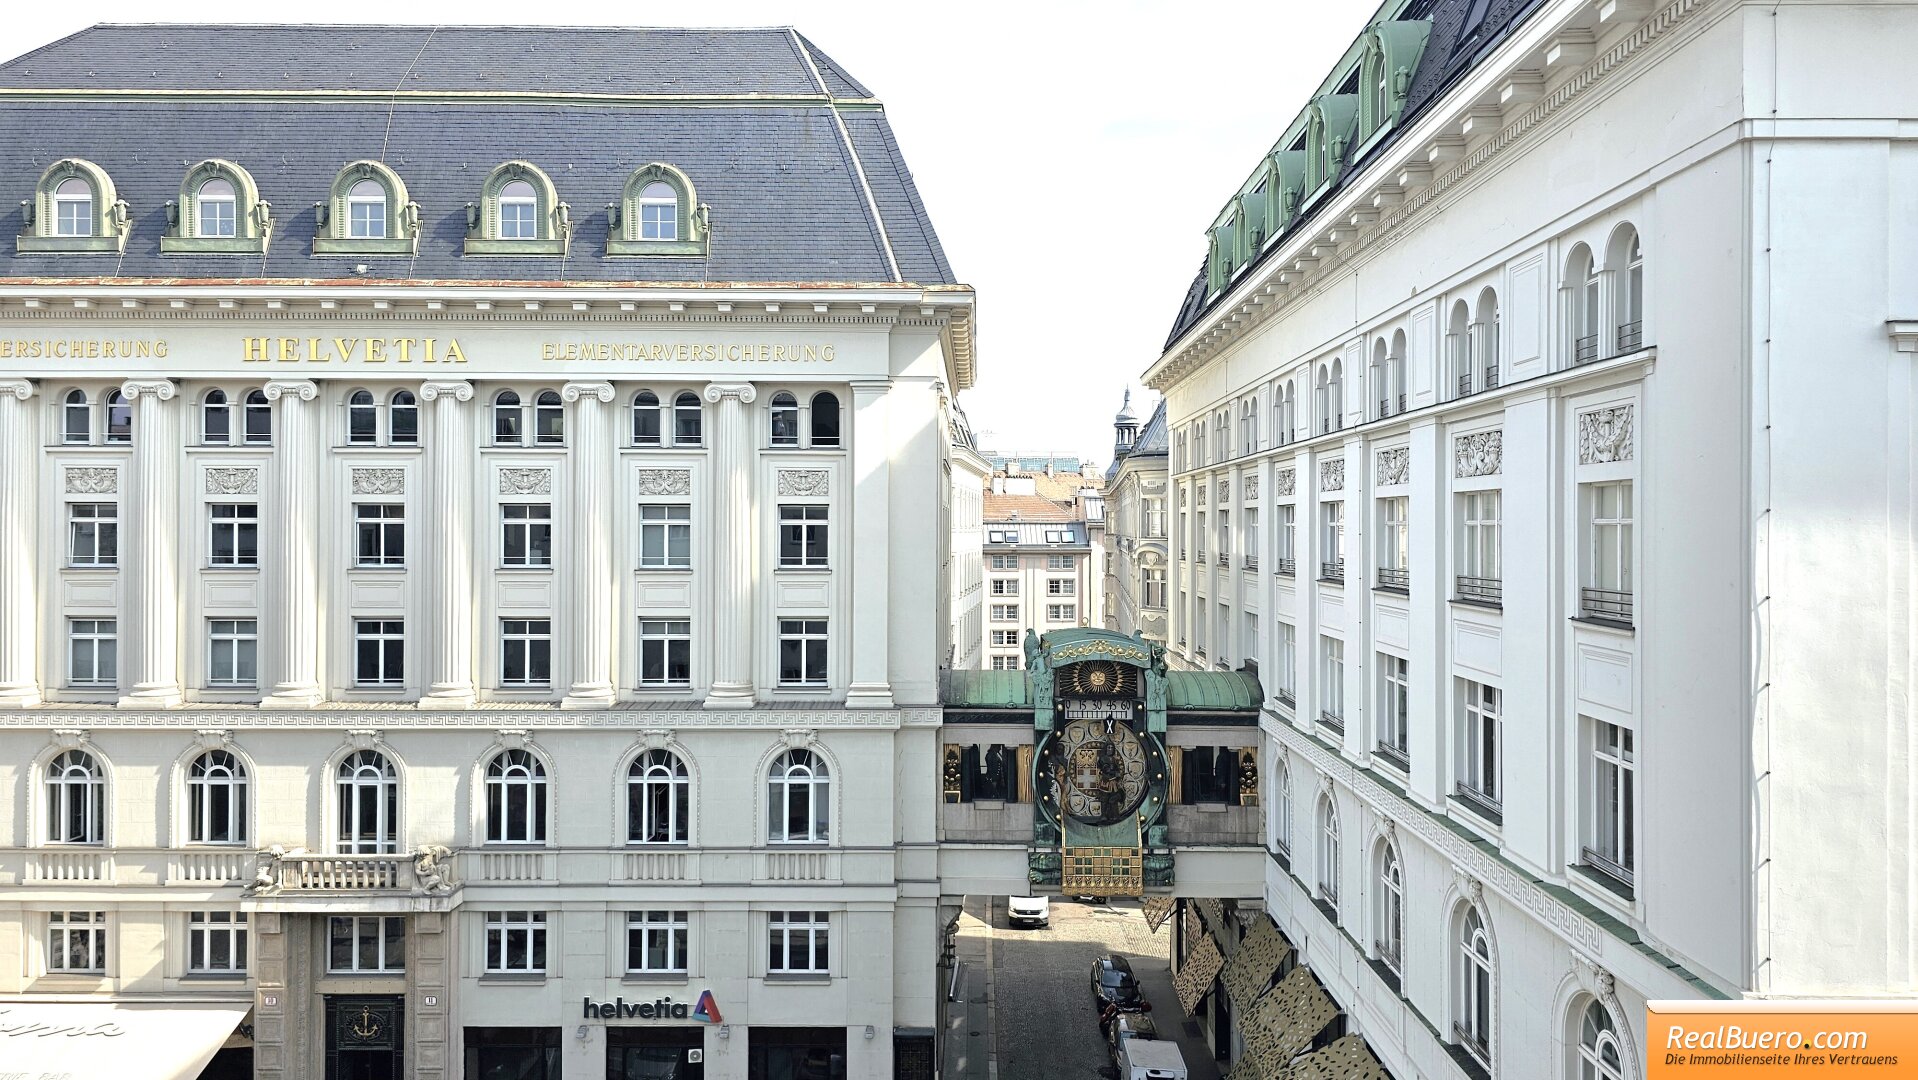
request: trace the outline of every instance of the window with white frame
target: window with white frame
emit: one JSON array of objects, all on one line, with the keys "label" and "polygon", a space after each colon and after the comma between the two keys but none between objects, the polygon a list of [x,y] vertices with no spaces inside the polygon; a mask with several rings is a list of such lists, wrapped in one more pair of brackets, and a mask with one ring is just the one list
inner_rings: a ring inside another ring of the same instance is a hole
[{"label": "window with white frame", "polygon": [[1009,555],[995,554],[990,556],[989,567],[995,570],[1018,570],[1018,555]]},{"label": "window with white frame", "polygon": [[1071,570],[1075,568],[1075,557],[1071,555],[1060,555],[1055,554],[1047,556],[1047,571],[1058,571]]},{"label": "window with white frame", "polygon": [[1334,804],[1328,795],[1322,795],[1318,804],[1318,836],[1317,887],[1320,899],[1336,911],[1338,904],[1341,859],[1339,818]]},{"label": "window with white frame", "polygon": [[1234,550],[1233,539],[1229,510],[1221,508],[1216,513],[1217,533],[1217,553],[1221,560],[1221,565],[1228,565]]},{"label": "window with white frame", "polygon": [[842,444],[840,403],[836,395],[828,391],[822,391],[812,396],[808,407],[809,417],[808,434],[811,448],[836,447]]},{"label": "window with white frame", "polygon": [[689,925],[688,912],[683,910],[648,910],[628,912],[626,972],[634,974],[684,974],[688,967]]},{"label": "window with white frame", "polygon": [[993,621],[1017,621],[1019,617],[1019,604],[992,604],[990,608],[990,616]]},{"label": "window with white frame", "polygon": [[500,508],[502,525],[502,565],[509,567],[543,567],[552,565],[552,521],[550,503],[534,504],[502,504]]},{"label": "window with white frame", "polygon": [[246,393],[242,408],[243,440],[246,445],[261,445],[270,444],[272,440],[272,407],[262,388],[253,388]]},{"label": "window with white frame", "polygon": [[1207,599],[1199,597],[1194,600],[1194,617],[1191,622],[1192,644],[1195,651],[1202,654],[1206,649],[1209,630],[1209,615]]},{"label": "window with white frame", "polygon": [[1019,578],[994,578],[989,581],[989,594],[996,596],[1015,596],[1019,594]]},{"label": "window with white frame", "polygon": [[652,241],[673,241],[678,239],[678,195],[673,186],[662,181],[655,181],[646,185],[641,191],[638,202],[640,214],[640,239]]},{"label": "window with white frame", "polygon": [[1460,559],[1456,593],[1459,599],[1486,604],[1500,604],[1502,600],[1500,553],[1500,492],[1496,490],[1462,492],[1458,495],[1460,530]]},{"label": "window with white frame", "polygon": [[347,440],[349,444],[360,445],[376,444],[378,435],[378,407],[375,397],[368,389],[358,389],[349,394],[347,406]]},{"label": "window with white frame", "polygon": [[684,844],[688,842],[690,821],[690,778],[684,760],[667,749],[647,750],[634,759],[627,776],[627,844]]},{"label": "window with white frame", "polygon": [[685,687],[690,685],[690,663],[691,633],[689,620],[657,620],[645,619],[640,622],[640,686],[645,687]]},{"label": "window with white frame", "polygon": [[829,942],[830,924],[829,913],[825,911],[776,911],[768,913],[769,945],[768,973],[824,975],[829,974]]},{"label": "window with white frame", "polygon": [[1322,527],[1321,540],[1322,552],[1320,580],[1337,583],[1343,583],[1345,567],[1343,503],[1339,501],[1324,501],[1320,503]]},{"label": "window with white frame", "polygon": [[1278,516],[1276,534],[1277,553],[1275,567],[1275,573],[1286,576],[1294,576],[1296,572],[1295,549],[1295,527],[1296,507],[1292,504],[1281,504],[1275,508]]},{"label": "window with white frame", "polygon": [[1584,617],[1631,626],[1634,616],[1633,545],[1633,483],[1627,480],[1579,485],[1586,529],[1584,578],[1580,598],[1580,611]]},{"label": "window with white frame", "polygon": [[532,184],[523,180],[513,180],[501,186],[496,197],[498,221],[498,238],[503,239],[536,239],[539,235],[538,220],[538,200]]},{"label": "window with white frame", "polygon": [[237,231],[237,194],[231,182],[223,177],[213,177],[201,184],[194,199],[196,234],[202,238],[234,238]]},{"label": "window with white frame", "polygon": [[1321,635],[1321,649],[1320,724],[1339,732],[1343,731],[1344,676],[1344,642],[1340,639]]},{"label": "window with white frame", "polygon": [[1636,230],[1626,225],[1624,234],[1614,238],[1612,249],[1613,254],[1607,261],[1613,265],[1622,262],[1614,282],[1616,307],[1615,322],[1616,337],[1615,351],[1620,354],[1635,351],[1643,346],[1643,257],[1640,237]]},{"label": "window with white frame", "polygon": [[551,662],[552,646],[551,621],[546,619],[502,619],[501,624],[501,685],[508,687],[545,687],[551,685]]},{"label": "window with white frame", "polygon": [[1377,743],[1379,755],[1402,769],[1408,767],[1408,714],[1409,696],[1408,659],[1380,652],[1378,656],[1380,675]]},{"label": "window with white frame", "polygon": [[106,969],[106,915],[104,911],[57,910],[48,913],[47,969],[50,973],[71,974],[104,974]]},{"label": "window with white frame", "polygon": [[632,416],[631,435],[633,446],[661,446],[664,441],[663,407],[658,395],[652,390],[641,390],[635,394],[632,404]]},{"label": "window with white frame", "polygon": [[404,624],[402,620],[357,619],[354,624],[355,642],[355,685],[363,687],[390,687],[403,685]]},{"label": "window with white frame", "polygon": [[1072,537],[1069,530],[1055,530],[1049,529],[1044,531],[1044,542],[1051,544],[1062,544],[1071,542]]},{"label": "window with white frame", "polygon": [[247,842],[248,777],[244,766],[230,750],[215,749],[206,751],[194,759],[188,770],[187,783],[188,841],[197,844],[243,844]]},{"label": "window with white frame", "polygon": [[376,180],[364,179],[355,183],[348,193],[348,237],[356,239],[383,239],[388,236],[387,219],[388,195],[384,186]]},{"label": "window with white frame", "polygon": [[1281,749],[1280,755],[1275,762],[1275,788],[1272,839],[1273,846],[1278,852],[1289,856],[1292,846],[1292,790],[1289,766]]},{"label": "window with white frame", "polygon": [[258,685],[257,648],[258,643],[257,620],[208,619],[208,687],[253,687]]},{"label": "window with white frame", "polygon": [[824,505],[780,505],[779,559],[782,567],[799,567],[820,568],[828,565],[828,526],[829,508]]},{"label": "window with white frame", "polygon": [[1051,622],[1073,622],[1077,620],[1076,604],[1049,604],[1047,608],[1047,619]]},{"label": "window with white frame", "polygon": [[1578,1050],[1579,1069],[1578,1080],[1626,1080],[1625,1056],[1615,1024],[1603,1003],[1596,999],[1590,999],[1582,1014]]},{"label": "window with white frame", "polygon": [[1259,621],[1256,613],[1248,611],[1243,613],[1243,639],[1241,643],[1241,651],[1248,661],[1259,655]]},{"label": "window with white frame", "polygon": [[1502,693],[1498,688],[1468,680],[1459,680],[1462,698],[1456,741],[1457,749],[1455,790],[1471,805],[1496,815],[1502,803]]},{"label": "window with white frame", "polygon": [[783,686],[806,687],[821,687],[827,684],[828,637],[826,620],[800,619],[781,619],[779,623],[779,684]]},{"label": "window with white frame", "polygon": [[1297,659],[1296,628],[1293,624],[1281,621],[1278,625],[1277,642],[1276,685],[1276,697],[1284,705],[1293,706],[1296,701]]},{"label": "window with white frame", "polygon": [[485,972],[496,974],[540,974],[546,971],[546,915],[544,911],[508,910],[485,913]]},{"label": "window with white frame", "polygon": [[212,567],[250,567],[258,565],[258,521],[257,504],[235,504],[215,503],[208,505],[209,535],[208,562]]},{"label": "window with white frame", "polygon": [[1466,908],[1460,928],[1456,1014],[1453,1032],[1455,1042],[1488,1068],[1491,1062],[1492,1030],[1492,987],[1493,967],[1489,932],[1477,907]]},{"label": "window with white frame", "polygon": [[405,971],[406,923],[403,916],[362,915],[358,916],[332,916],[329,920],[328,970],[332,973],[377,974],[399,973]]},{"label": "window with white frame", "polygon": [[1166,608],[1167,584],[1167,575],[1164,569],[1147,568],[1141,571],[1142,583],[1142,603],[1144,607],[1152,609],[1162,609]]},{"label": "window with white frame", "polygon": [[1583,862],[1629,888],[1633,884],[1635,868],[1635,770],[1634,731],[1623,726],[1583,717],[1590,745],[1589,814],[1583,853]]},{"label": "window with white frame", "polygon": [[398,503],[355,504],[356,562],[359,567],[395,567],[405,565],[405,505]]},{"label": "window with white frame", "polygon": [[1244,525],[1242,538],[1243,548],[1243,563],[1245,570],[1258,570],[1260,549],[1259,518],[1259,509],[1248,507],[1243,512]]},{"label": "window with white frame", "polygon": [[495,397],[493,403],[493,443],[497,445],[519,445],[523,442],[525,430],[522,400],[517,392],[510,390],[502,390]]},{"label": "window with white frame", "polygon": [[419,437],[417,399],[411,391],[399,390],[393,394],[388,403],[388,438],[390,443],[397,445],[417,444]]},{"label": "window with white frame", "polygon": [[1195,515],[1195,527],[1193,535],[1195,558],[1202,563],[1205,558],[1206,545],[1211,538],[1207,513],[1202,510]]},{"label": "window with white frame", "polygon": [[84,391],[75,389],[68,392],[62,404],[62,443],[83,445],[91,442],[92,408]]},{"label": "window with white frame", "polygon": [[826,843],[830,837],[830,776],[824,760],[810,750],[796,748],[781,754],[770,766],[768,774],[768,841],[772,843]]},{"label": "window with white frame", "polygon": [[45,777],[47,804],[47,843],[97,845],[105,843],[106,779],[103,770],[94,756],[84,750],[72,749],[63,752],[49,763]]},{"label": "window with white frame", "polygon": [[226,445],[230,443],[232,434],[233,408],[224,390],[214,388],[208,390],[202,398],[201,411],[202,424],[201,442],[208,445]]},{"label": "window with white frame", "polygon": [[646,504],[639,507],[641,541],[640,562],[641,568],[662,569],[681,569],[690,567],[690,506],[683,504]]},{"label": "window with white frame", "polygon": [[1403,871],[1395,846],[1388,840],[1380,844],[1378,911],[1378,933],[1375,939],[1375,954],[1394,974],[1402,974],[1404,911],[1404,884]]},{"label": "window with white frame", "polygon": [[1001,671],[1014,671],[1022,669],[1021,657],[1016,655],[996,655],[991,658],[990,670]]},{"label": "window with white frame", "polygon": [[187,972],[196,975],[244,975],[248,967],[248,915],[242,911],[197,911],[188,913],[188,949]]},{"label": "window with white frame", "polygon": [[1076,579],[1070,578],[1052,578],[1047,580],[1047,596],[1076,596]]},{"label": "window with white frame", "polygon": [[1570,309],[1567,313],[1567,322],[1571,329],[1571,365],[1578,365],[1601,359],[1605,351],[1602,342],[1604,315],[1601,305],[1601,282],[1600,269],[1589,248],[1581,244],[1574,248],[1568,261],[1566,279]]},{"label": "window with white frame", "polygon": [[545,842],[547,835],[547,777],[543,763],[532,753],[522,748],[508,748],[495,755],[487,766],[484,781],[486,796],[486,839],[489,844],[537,844]]},{"label": "window with white frame", "polygon": [[130,444],[132,440],[132,407],[120,390],[116,389],[108,392],[104,401],[105,421],[105,443],[110,444]]},{"label": "window with white frame", "polygon": [[1409,526],[1408,517],[1409,499],[1405,497],[1389,497],[1378,500],[1380,524],[1380,541],[1378,585],[1383,588],[1406,590],[1409,586]]},{"label": "window with white frame", "polygon": [[68,685],[77,688],[114,687],[117,683],[117,619],[70,619],[69,624],[69,654]]},{"label": "window with white frame", "polygon": [[117,565],[118,549],[118,519],[116,502],[98,503],[72,503],[68,505],[69,529],[69,565],[76,567],[105,567]]},{"label": "window with white frame", "polygon": [[53,193],[54,217],[54,235],[64,237],[85,237],[94,235],[94,193],[92,184],[86,179],[77,176],[62,180]]},{"label": "window with white frame", "polygon": [[799,405],[796,397],[790,392],[781,391],[773,395],[769,407],[771,427],[770,438],[773,447],[798,447],[800,439]]},{"label": "window with white frame", "polygon": [[398,779],[394,767],[384,755],[374,750],[358,750],[341,761],[336,780],[336,799],[338,806],[338,851],[343,854],[393,854],[397,849]]},{"label": "window with white frame", "polygon": [[1143,510],[1143,535],[1148,538],[1165,538],[1166,532],[1165,499],[1156,497],[1147,497],[1142,500]]},{"label": "window with white frame", "polygon": [[1021,643],[1018,630],[996,630],[991,630],[991,645],[1002,647],[1016,647]]},{"label": "window with white frame", "polygon": [[702,439],[702,409],[699,396],[691,391],[682,391],[675,397],[674,410],[673,444],[677,446],[700,446]]}]

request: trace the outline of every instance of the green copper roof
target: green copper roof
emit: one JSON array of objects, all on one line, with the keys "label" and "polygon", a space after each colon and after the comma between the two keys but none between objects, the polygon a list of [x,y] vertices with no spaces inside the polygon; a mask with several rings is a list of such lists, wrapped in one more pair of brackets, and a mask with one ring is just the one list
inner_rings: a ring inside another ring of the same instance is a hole
[{"label": "green copper roof", "polygon": [[954,708],[1032,710],[1032,703],[1027,674],[1023,671],[954,670],[947,673],[947,686],[944,705]]},{"label": "green copper roof", "polygon": [[1172,671],[1167,674],[1168,711],[1259,711],[1261,700],[1261,689],[1256,677],[1244,672],[1228,672]]}]

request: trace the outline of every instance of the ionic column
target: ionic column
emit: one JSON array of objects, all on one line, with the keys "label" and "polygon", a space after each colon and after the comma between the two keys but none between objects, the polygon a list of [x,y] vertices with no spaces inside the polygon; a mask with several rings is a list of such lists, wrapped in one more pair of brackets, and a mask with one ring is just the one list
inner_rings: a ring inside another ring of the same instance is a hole
[{"label": "ionic column", "polygon": [[120,390],[134,408],[131,498],[125,500],[132,512],[130,575],[125,580],[129,605],[128,673],[131,689],[119,704],[134,707],[175,707],[183,703],[178,664],[178,469],[181,451],[166,403],[176,396],[177,388],[171,380],[130,380]]},{"label": "ionic column", "polygon": [[851,653],[851,678],[846,703],[849,708],[893,708],[894,698],[889,679],[890,478],[892,443],[887,420],[887,395],[892,385],[888,379],[852,383],[852,545],[858,565],[852,576],[852,625],[849,637]]},{"label": "ionic column", "polygon": [[703,705],[707,708],[748,708],[754,704],[753,642],[758,638],[752,627],[755,537],[751,473],[753,458],[753,423],[746,406],[757,398],[753,385],[747,384],[709,384],[704,391],[705,401],[715,404],[713,430],[714,537],[709,547],[715,561],[712,641],[714,646],[713,682]]},{"label": "ionic column", "polygon": [[39,456],[34,445],[30,411],[25,403],[33,395],[33,384],[25,380],[0,380],[0,459],[9,463],[10,476],[0,485],[0,707],[27,707],[41,701],[38,679],[35,623],[39,613],[35,587],[39,547],[35,540],[35,481],[39,471]]},{"label": "ionic column", "polygon": [[615,696],[612,680],[614,582],[612,553],[611,468],[616,455],[610,442],[607,404],[613,400],[614,388],[606,382],[565,383],[561,391],[562,400],[574,405],[571,436],[572,510],[567,523],[573,534],[572,601],[574,610],[573,683],[562,703],[564,709],[610,708]]},{"label": "ionic column", "polygon": [[434,537],[434,548],[415,547],[431,567],[432,623],[428,636],[431,642],[430,687],[420,702],[421,708],[469,708],[475,701],[473,666],[472,476],[471,472],[472,442],[469,411],[461,406],[475,398],[470,382],[426,382],[421,389],[420,398],[432,404],[431,423],[425,434],[429,442],[427,486],[433,500],[429,527],[418,531],[420,538]]},{"label": "ionic column", "polygon": [[263,391],[269,403],[278,403],[274,422],[274,561],[270,570],[275,586],[269,593],[279,607],[274,619],[278,632],[273,636],[275,685],[263,703],[274,707],[307,708],[320,702],[323,696],[319,681],[319,572],[317,564],[315,506],[317,492],[313,421],[308,404],[318,398],[318,385],[308,380],[267,381]]}]

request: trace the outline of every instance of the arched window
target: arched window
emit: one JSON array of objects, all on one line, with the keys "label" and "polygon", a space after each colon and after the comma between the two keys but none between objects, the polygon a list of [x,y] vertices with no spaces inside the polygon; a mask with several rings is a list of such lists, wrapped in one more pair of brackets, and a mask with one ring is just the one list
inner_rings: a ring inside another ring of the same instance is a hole
[{"label": "arched window", "polygon": [[[318,231],[312,242],[314,255],[404,255],[416,253],[419,231],[420,207],[409,199],[404,180],[384,162],[361,159],[348,164],[334,177],[326,203],[319,205]],[[469,233],[481,216],[476,205],[469,209]]]},{"label": "arched window", "polygon": [[1376,416],[1383,418],[1392,415],[1392,392],[1387,345],[1383,339],[1378,339],[1374,343],[1370,377],[1374,388],[1373,396],[1377,399],[1378,410]]},{"label": "arched window", "polygon": [[1599,1000],[1592,999],[1584,1010],[1578,1047],[1579,1059],[1578,1080],[1625,1080],[1624,1056],[1616,1027],[1609,1012]]},{"label": "arched window", "polygon": [[132,407],[119,389],[114,389],[107,394],[105,402],[106,417],[105,432],[105,442],[110,443],[132,443]]},{"label": "arched window", "polygon": [[545,390],[537,394],[535,408],[535,443],[546,445],[564,444],[564,407],[560,394],[552,390]]},{"label": "arched window", "polygon": [[1375,941],[1376,950],[1381,960],[1395,972],[1402,972],[1403,941],[1404,887],[1402,866],[1395,848],[1391,842],[1387,841],[1380,845],[1378,935]]},{"label": "arched window", "polygon": [[825,764],[814,752],[794,748],[776,758],[769,771],[768,814],[768,841],[774,843],[823,843],[829,839],[830,778]]},{"label": "arched window", "polygon": [[1599,359],[1601,355],[1601,334],[1600,281],[1598,268],[1589,249],[1581,244],[1574,249],[1568,264],[1566,282],[1569,299],[1568,321],[1573,339],[1571,360],[1574,365],[1586,363]]},{"label": "arched window", "polygon": [[92,186],[85,178],[75,176],[61,181],[55,189],[53,199],[55,214],[53,234],[62,237],[88,237],[95,234],[94,196]]},{"label": "arched window", "polygon": [[1282,752],[1275,764],[1275,786],[1273,834],[1273,841],[1276,848],[1289,856],[1292,845],[1292,793],[1290,772],[1288,763]]},{"label": "arched window", "polygon": [[1318,811],[1318,888],[1321,898],[1336,910],[1338,903],[1340,872],[1340,827],[1336,809],[1329,795],[1320,797]]},{"label": "arched window", "polygon": [[397,851],[398,782],[396,772],[385,756],[374,750],[361,750],[349,755],[340,765],[337,778],[339,851],[348,854],[390,854]]},{"label": "arched window", "polygon": [[677,755],[665,750],[651,750],[637,757],[629,768],[627,787],[629,844],[683,844],[688,842],[690,817],[690,786],[688,772],[684,763]]},{"label": "arched window", "polygon": [[1639,235],[1631,225],[1624,225],[1613,235],[1607,257],[1606,268],[1613,272],[1614,304],[1615,353],[1620,354],[1638,349],[1642,344],[1643,280],[1642,252]]},{"label": "arched window", "polygon": [[63,752],[50,763],[46,777],[48,801],[47,842],[62,844],[104,844],[105,792],[105,776],[93,756],[85,751],[75,749]]},{"label": "arched window", "polygon": [[391,397],[389,405],[389,441],[393,444],[416,444],[419,440],[417,397],[409,390],[399,390]]},{"label": "arched window", "polygon": [[247,792],[247,773],[235,755],[225,750],[210,750],[193,759],[188,776],[188,840],[193,843],[218,844],[246,844]]},{"label": "arched window", "polygon": [[237,234],[237,202],[235,190],[231,182],[223,177],[215,177],[202,183],[195,197],[197,236],[204,238],[234,238]]},{"label": "arched window", "polygon": [[519,445],[523,440],[523,419],[521,401],[517,393],[511,390],[504,390],[499,392],[494,401],[494,443]]},{"label": "arched window", "polygon": [[655,180],[643,189],[639,198],[640,222],[640,240],[678,240],[678,193],[668,184]]},{"label": "arched window", "polygon": [[491,843],[545,843],[547,832],[546,772],[541,762],[529,751],[522,749],[506,749],[495,756],[487,767],[485,779],[486,799],[486,842]]},{"label": "arched window", "polygon": [[202,442],[206,444],[225,445],[231,441],[232,413],[231,406],[224,391],[214,387],[207,392],[202,401]]},{"label": "arched window", "polygon": [[1331,411],[1329,415],[1331,430],[1338,430],[1342,428],[1345,410],[1345,403],[1343,393],[1342,360],[1336,358],[1331,362],[1328,386],[1328,403]]},{"label": "arched window", "polygon": [[347,198],[347,237],[353,239],[378,239],[388,237],[387,209],[388,194],[384,186],[374,179],[363,179],[352,185]]},{"label": "arched window", "polygon": [[841,417],[840,404],[835,394],[823,391],[814,395],[810,403],[810,442],[813,447],[836,447],[841,445]]},{"label": "arched window", "polygon": [[674,407],[674,430],[673,441],[675,446],[699,446],[702,439],[702,414],[699,396],[691,391],[683,391],[676,396]]},{"label": "arched window", "polygon": [[635,446],[659,446],[662,442],[662,408],[658,396],[650,390],[642,390],[633,398],[632,413],[632,439]]},{"label": "arched window", "polygon": [[272,428],[272,417],[271,406],[262,388],[254,388],[246,394],[244,406],[244,441],[248,444],[267,444],[271,442]]},{"label": "arched window", "polygon": [[1317,372],[1315,390],[1314,410],[1320,421],[1321,433],[1330,432],[1332,422],[1329,390],[1330,372],[1329,365],[1321,364]]},{"label": "arched window", "polygon": [[1476,318],[1474,325],[1475,365],[1481,387],[1487,390],[1495,389],[1501,384],[1500,365],[1500,317],[1498,297],[1494,289],[1488,287],[1481,292],[1478,299]]},{"label": "arched window", "polygon": [[799,445],[799,410],[797,400],[793,394],[782,391],[773,396],[770,403],[771,425],[771,445],[795,447]]},{"label": "arched window", "polygon": [[90,441],[91,409],[85,392],[75,388],[66,395],[63,406],[63,442],[70,444],[85,444]]},{"label": "arched window", "polygon": [[538,222],[538,200],[533,186],[525,180],[512,180],[501,186],[497,197],[499,229],[498,235],[500,239],[537,239],[539,235]]},{"label": "arched window", "polygon": [[627,177],[619,202],[610,207],[611,217],[606,253],[611,256],[705,256],[709,234],[708,208],[699,204],[691,178],[670,163],[654,162],[641,166]]},{"label": "arched window", "polygon": [[354,444],[374,444],[377,440],[377,406],[373,394],[364,388],[350,394],[348,405],[348,442]]},{"label": "arched window", "polygon": [[1400,329],[1394,333],[1388,359],[1388,385],[1394,406],[1393,413],[1403,413],[1407,406],[1408,385],[1407,376],[1407,337],[1404,330]]},{"label": "arched window", "polygon": [[1458,1000],[1453,1033],[1458,1043],[1489,1067],[1491,1059],[1492,1005],[1492,984],[1493,964],[1489,934],[1479,911],[1475,906],[1466,909],[1460,926]]},{"label": "arched window", "polygon": [[1446,337],[1447,353],[1446,358],[1458,397],[1468,396],[1472,391],[1472,350],[1470,309],[1466,300],[1460,299],[1452,305]]}]

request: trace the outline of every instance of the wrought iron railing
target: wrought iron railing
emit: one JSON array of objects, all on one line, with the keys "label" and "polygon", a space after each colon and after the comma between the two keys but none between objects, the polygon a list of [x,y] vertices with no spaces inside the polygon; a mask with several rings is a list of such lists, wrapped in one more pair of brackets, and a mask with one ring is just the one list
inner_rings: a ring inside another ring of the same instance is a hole
[{"label": "wrought iron railing", "polygon": [[1635,320],[1618,325],[1618,349],[1620,353],[1635,351],[1642,347],[1642,321]]},{"label": "wrought iron railing", "polygon": [[1468,373],[1458,377],[1458,385],[1457,396],[1462,398],[1472,395],[1472,391],[1473,380],[1472,375]]},{"label": "wrought iron railing", "polygon": [[1464,601],[1492,605],[1502,605],[1502,579],[1459,575],[1456,579],[1457,598]]},{"label": "wrought iron railing", "polygon": [[1454,1022],[1453,1027],[1454,1041],[1481,1063],[1489,1067],[1489,1045],[1484,1036],[1467,1029],[1464,1025]]},{"label": "wrought iron railing", "polygon": [[1282,687],[1278,689],[1275,696],[1278,701],[1284,705],[1291,706],[1295,705],[1295,699],[1291,689]]},{"label": "wrought iron railing", "polygon": [[1485,388],[1488,390],[1496,389],[1501,385],[1500,378],[1500,368],[1496,365],[1492,365],[1487,368],[1485,375]]},{"label": "wrought iron railing", "polygon": [[1477,788],[1464,783],[1456,783],[1454,789],[1454,795],[1464,803],[1496,819],[1502,815],[1502,804],[1497,798]]},{"label": "wrought iron railing", "polygon": [[1379,960],[1395,973],[1401,971],[1401,961],[1400,950],[1395,946],[1375,940],[1374,944],[1375,952]]},{"label": "wrought iron railing", "polygon": [[1345,579],[1345,563],[1343,559],[1327,561],[1321,562],[1321,580],[1334,583],[1343,583]]},{"label": "wrought iron railing", "polygon": [[1406,747],[1389,742],[1378,742],[1374,754],[1395,766],[1401,771],[1409,771],[1409,754]]},{"label": "wrought iron railing", "polygon": [[1259,567],[1259,559],[1257,555],[1253,554],[1247,554],[1243,560],[1243,568],[1248,571],[1256,571]]},{"label": "wrought iron railing", "polygon": [[1409,570],[1399,568],[1381,567],[1378,571],[1378,588],[1404,591],[1409,591]]},{"label": "wrought iron railing", "polygon": [[1574,365],[1580,365],[1592,362],[1599,359],[1599,336],[1595,334],[1578,337],[1575,342],[1573,361]]},{"label": "wrought iron railing", "polygon": [[1275,573],[1282,576],[1296,576],[1296,566],[1295,559],[1291,557],[1280,557],[1276,560]]},{"label": "wrought iron railing", "polygon": [[1218,566],[1223,567],[1230,567],[1230,554],[1222,552],[1217,555],[1216,561]]},{"label": "wrought iron railing", "polygon": [[1627,626],[1633,625],[1634,609],[1634,600],[1632,592],[1587,587],[1580,589],[1580,610],[1585,618]]},{"label": "wrought iron railing", "polygon": [[1319,725],[1337,733],[1343,734],[1344,726],[1342,716],[1326,710],[1321,712],[1319,719]]},{"label": "wrought iron railing", "polygon": [[1391,403],[1389,398],[1379,400],[1379,416],[1382,418],[1388,417],[1392,414]]},{"label": "wrought iron railing", "polygon": [[1610,858],[1588,847],[1582,847],[1581,852],[1583,862],[1589,867],[1602,873],[1629,888],[1635,884],[1633,871]]}]

